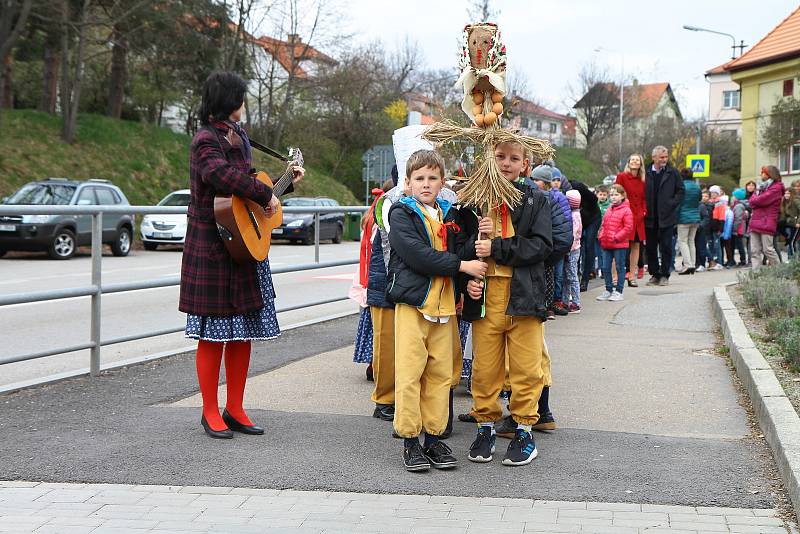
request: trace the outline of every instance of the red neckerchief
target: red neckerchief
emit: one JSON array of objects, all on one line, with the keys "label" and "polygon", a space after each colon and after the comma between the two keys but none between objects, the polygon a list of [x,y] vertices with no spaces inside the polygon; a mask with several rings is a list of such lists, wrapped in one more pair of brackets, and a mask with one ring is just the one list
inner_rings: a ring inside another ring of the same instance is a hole
[{"label": "red neckerchief", "polygon": [[374,212],[377,201],[385,193],[380,189],[372,189],[372,194],[376,196],[366,214],[366,223],[361,237],[359,261],[359,281],[362,287],[366,288],[368,283],[369,266],[371,259],[372,246],[371,245],[371,238],[375,222],[374,219]]},{"label": "red neckerchief", "polygon": [[460,232],[460,228],[455,222],[451,221],[441,225],[438,231],[437,235],[442,238],[443,250],[446,251],[447,249],[447,239],[448,229],[451,229],[454,234]]},{"label": "red neckerchief", "polygon": [[506,239],[507,235],[508,213],[508,206],[504,203],[500,205],[501,221],[501,237]]}]

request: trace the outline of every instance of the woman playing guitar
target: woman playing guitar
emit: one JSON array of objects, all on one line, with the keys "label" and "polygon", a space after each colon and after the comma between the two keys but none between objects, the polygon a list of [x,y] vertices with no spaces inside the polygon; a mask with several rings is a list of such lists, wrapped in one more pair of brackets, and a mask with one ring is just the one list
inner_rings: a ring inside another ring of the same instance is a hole
[{"label": "woman playing guitar", "polygon": [[[251,341],[273,339],[280,334],[274,303],[275,295],[268,261],[241,264],[233,261],[219,236],[214,216],[214,199],[217,194],[235,195],[256,201],[266,208],[268,214],[274,213],[280,203],[269,187],[251,175],[252,149],[247,135],[238,123],[241,119],[247,85],[238,75],[227,72],[214,72],[204,82],[199,118],[202,127],[192,139],[190,158],[190,204],[188,210],[188,224],[182,263],[179,310],[187,314],[186,337],[198,340],[196,367],[203,404],[201,423],[206,433],[213,438],[232,438],[234,431],[250,434],[263,434],[264,430],[249,419],[242,406],[251,352]],[[228,400],[223,415],[219,413],[217,394],[221,361],[224,352]],[[294,172],[294,182],[301,180],[306,171],[292,162],[288,168]]]}]

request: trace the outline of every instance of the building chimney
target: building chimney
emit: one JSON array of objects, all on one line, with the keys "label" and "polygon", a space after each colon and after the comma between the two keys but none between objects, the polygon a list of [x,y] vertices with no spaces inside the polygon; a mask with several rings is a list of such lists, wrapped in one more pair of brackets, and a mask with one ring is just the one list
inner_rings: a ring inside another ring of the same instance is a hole
[{"label": "building chimney", "polygon": [[288,43],[293,45],[294,44],[301,44],[302,41],[299,35],[294,33],[290,33],[292,34],[288,34],[287,39]]}]

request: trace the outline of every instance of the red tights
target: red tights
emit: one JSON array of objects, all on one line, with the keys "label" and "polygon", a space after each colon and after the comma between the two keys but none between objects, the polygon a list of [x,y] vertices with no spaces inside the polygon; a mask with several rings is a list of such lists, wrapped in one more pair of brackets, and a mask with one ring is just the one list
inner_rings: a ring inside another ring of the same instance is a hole
[{"label": "red tights", "polygon": [[218,390],[220,367],[224,348],[227,393],[226,410],[237,421],[245,425],[252,425],[243,408],[243,399],[250,359],[251,345],[250,341],[241,341],[221,343],[199,340],[196,358],[196,366],[199,385],[203,403],[203,414],[210,427],[214,430],[222,430],[227,428],[219,412],[218,399]]}]

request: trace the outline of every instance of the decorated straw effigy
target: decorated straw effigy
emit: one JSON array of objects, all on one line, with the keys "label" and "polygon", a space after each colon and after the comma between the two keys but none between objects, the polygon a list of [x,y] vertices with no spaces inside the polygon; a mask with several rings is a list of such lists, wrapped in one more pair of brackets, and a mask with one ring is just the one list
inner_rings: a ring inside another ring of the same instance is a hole
[{"label": "decorated straw effigy", "polygon": [[461,204],[477,207],[486,214],[504,204],[511,209],[520,202],[521,193],[502,175],[494,157],[494,147],[499,143],[518,142],[528,154],[539,159],[553,159],[554,151],[549,142],[520,134],[501,127],[501,120],[504,110],[503,100],[506,94],[506,48],[502,41],[497,25],[493,23],[469,24],[464,28],[462,49],[459,61],[461,73],[456,85],[462,87],[464,95],[461,108],[473,123],[470,127],[464,128],[449,120],[437,122],[426,129],[422,137],[437,146],[447,143],[467,140],[478,146],[480,152],[479,163],[458,193]]}]

